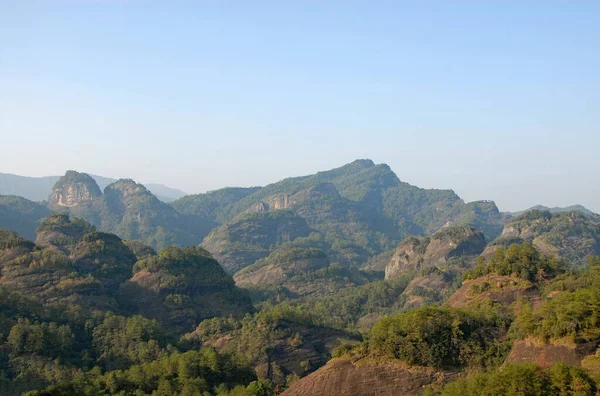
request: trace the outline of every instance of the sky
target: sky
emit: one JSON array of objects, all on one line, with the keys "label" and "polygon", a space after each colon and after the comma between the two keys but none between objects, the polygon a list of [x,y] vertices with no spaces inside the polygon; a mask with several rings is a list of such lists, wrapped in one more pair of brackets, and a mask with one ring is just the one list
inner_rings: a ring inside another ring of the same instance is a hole
[{"label": "sky", "polygon": [[32,176],[55,175],[73,169],[110,177],[129,177],[138,181],[162,183],[194,193],[230,186],[263,185],[283,179],[337,167],[361,157],[388,164],[402,180],[424,188],[453,188],[465,201],[492,199],[503,210],[518,210],[537,204],[560,206],[580,203],[600,213],[600,1],[417,1],[288,0],[284,1],[0,0],[0,172]]}]

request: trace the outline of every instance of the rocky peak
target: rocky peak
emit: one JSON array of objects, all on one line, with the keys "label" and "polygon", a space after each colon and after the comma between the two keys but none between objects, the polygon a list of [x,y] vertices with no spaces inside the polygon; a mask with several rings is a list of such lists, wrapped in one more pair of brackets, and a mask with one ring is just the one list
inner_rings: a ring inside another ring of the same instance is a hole
[{"label": "rocky peak", "polygon": [[49,204],[61,207],[70,207],[78,205],[82,203],[90,202],[100,198],[102,194],[98,185],[94,179],[87,174],[69,170],[55,184],[48,198]]},{"label": "rocky peak", "polygon": [[324,199],[322,198],[336,199],[341,198],[334,184],[329,182],[323,182],[305,189],[303,189],[292,194],[280,194],[269,196],[253,205],[246,211],[241,214],[243,215],[247,213],[258,212],[256,213],[267,212],[277,210],[287,209],[311,200]]},{"label": "rocky peak", "polygon": [[410,237],[401,242],[396,252],[386,267],[385,274],[385,279],[392,279],[409,270],[419,270],[424,268],[441,266],[451,261],[456,258],[468,256],[473,257],[482,253],[486,246],[486,242],[484,234],[480,231],[467,226],[450,226],[439,231],[430,237]]},{"label": "rocky peak", "polygon": [[137,183],[131,179],[120,179],[115,182],[110,184],[106,187],[104,191],[105,195],[116,194],[124,199],[132,196],[146,194],[152,194],[141,184]]},{"label": "rocky peak", "polygon": [[370,159],[357,159],[352,162],[344,166],[345,167],[350,168],[363,169],[373,167],[375,166],[375,163]]}]

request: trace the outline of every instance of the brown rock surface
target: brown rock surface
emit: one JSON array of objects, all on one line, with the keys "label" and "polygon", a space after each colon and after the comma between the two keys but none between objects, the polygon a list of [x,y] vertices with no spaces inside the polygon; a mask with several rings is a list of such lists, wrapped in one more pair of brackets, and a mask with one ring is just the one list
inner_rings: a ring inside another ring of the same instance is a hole
[{"label": "brown rock surface", "polygon": [[551,343],[544,344],[538,341],[530,338],[515,342],[505,363],[527,363],[525,362],[535,363],[543,367],[551,367],[554,363],[561,362],[575,366],[581,366],[581,362],[586,356],[594,354],[600,342],[600,340],[579,344],[567,345],[569,344],[562,345]]},{"label": "brown rock surface", "polygon": [[[541,303],[541,299],[539,293],[529,281],[518,278],[496,275],[489,275],[472,280],[465,281],[459,290],[458,290],[447,300],[447,304],[455,308],[459,308],[468,305],[470,302],[478,300],[490,300],[506,306],[510,305],[524,296],[534,307]],[[473,290],[475,285],[482,291],[475,293]],[[490,288],[486,291],[484,285],[486,285]]]},{"label": "brown rock surface", "polygon": [[399,362],[354,362],[349,359],[334,359],[325,366],[294,384],[282,394],[286,396],[306,396],[311,395],[318,396],[351,395],[356,396],[379,395],[417,395],[422,394],[426,386],[434,384],[441,385],[458,376],[456,372],[441,372],[428,368],[406,368]]}]

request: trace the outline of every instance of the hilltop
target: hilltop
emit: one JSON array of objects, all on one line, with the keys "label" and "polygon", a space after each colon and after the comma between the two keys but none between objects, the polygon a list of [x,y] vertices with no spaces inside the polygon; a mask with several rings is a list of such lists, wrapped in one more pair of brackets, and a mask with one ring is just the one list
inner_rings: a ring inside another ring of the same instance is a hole
[{"label": "hilltop", "polygon": [[[55,176],[30,177],[4,173],[0,173],[0,195],[13,195],[22,197],[32,201],[41,202],[47,199],[54,185],[62,176]],[[164,202],[170,202],[186,195],[183,191],[160,184],[152,183],[144,183],[145,187],[152,191],[158,198]],[[111,178],[90,174],[90,175],[96,182],[101,190],[118,179]]]},{"label": "hilltop", "polygon": [[552,213],[573,212],[579,212],[593,217],[600,218],[600,215],[588,209],[582,205],[577,204],[564,207],[549,207],[542,205],[536,205],[525,210],[514,212],[509,212],[507,213],[514,217],[517,217],[525,213],[533,210],[542,211],[548,211]]}]

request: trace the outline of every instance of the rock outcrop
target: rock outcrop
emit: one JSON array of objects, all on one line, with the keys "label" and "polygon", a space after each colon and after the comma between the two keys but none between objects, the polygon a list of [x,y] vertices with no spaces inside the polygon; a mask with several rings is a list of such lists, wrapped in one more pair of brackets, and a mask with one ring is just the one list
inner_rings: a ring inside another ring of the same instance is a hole
[{"label": "rock outcrop", "polygon": [[448,299],[446,303],[455,308],[465,307],[474,301],[491,301],[505,306],[509,306],[519,300],[524,298],[528,303],[534,307],[540,306],[542,300],[538,290],[534,286],[531,282],[517,277],[495,275],[491,274],[471,280],[464,281],[462,286]]},{"label": "rock outcrop", "polygon": [[543,253],[548,256],[557,256],[566,260],[573,266],[581,266],[585,264],[590,256],[600,255],[600,224],[594,216],[590,216],[577,211],[554,213],[547,211],[532,210],[513,219],[506,224],[501,234],[497,239],[490,243],[483,253],[484,257],[490,257],[500,246],[505,248],[514,243],[530,242]]},{"label": "rock outcrop", "polygon": [[460,259],[472,260],[484,250],[486,245],[485,237],[482,232],[466,226],[450,226],[439,231],[430,237],[409,237],[401,243],[385,269],[385,279],[393,279],[408,271],[442,266]]},{"label": "rock outcrop", "polygon": [[49,196],[48,200],[50,207],[71,207],[84,204],[88,204],[95,200],[101,198],[102,194],[96,181],[87,174],[69,170],[57,182],[54,186]]},{"label": "rock outcrop", "polygon": [[583,360],[588,356],[593,355],[596,351],[599,344],[600,340],[577,344],[544,343],[528,337],[527,339],[518,341],[514,343],[510,353],[506,360],[506,363],[534,363],[542,367],[551,367],[554,363],[561,362],[570,365],[577,366],[581,366]]},{"label": "rock outcrop", "polygon": [[196,216],[180,214],[172,207],[161,201],[142,185],[130,179],[124,179],[118,180],[106,186],[103,195],[94,180],[89,175],[69,170],[65,175],[58,180],[50,195],[48,205],[50,209],[61,212],[65,212],[86,220],[100,230],[116,234],[122,238],[140,240],[157,249],[175,244],[184,245],[198,245],[202,240],[215,225]]},{"label": "rock outcrop", "polygon": [[325,366],[297,382],[284,392],[283,396],[328,396],[349,395],[356,396],[387,395],[391,396],[400,395],[412,396],[421,395],[428,386],[440,387],[447,382],[457,378],[459,374],[454,372],[436,371],[432,369],[416,367],[408,368],[397,362],[376,362],[362,361],[354,362],[348,359],[334,359]]}]

